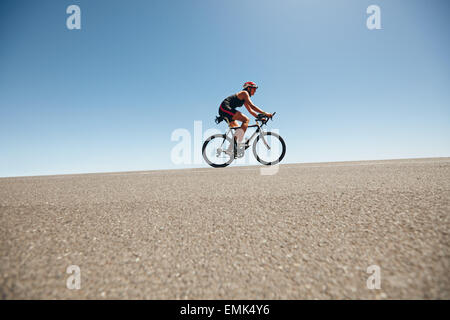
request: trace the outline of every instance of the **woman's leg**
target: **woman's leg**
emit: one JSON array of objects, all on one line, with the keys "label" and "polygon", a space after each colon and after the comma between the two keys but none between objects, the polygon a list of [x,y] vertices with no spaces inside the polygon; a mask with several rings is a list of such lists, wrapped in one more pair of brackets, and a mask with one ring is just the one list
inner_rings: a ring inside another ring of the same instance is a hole
[{"label": "woman's leg", "polygon": [[232,127],[230,128],[234,127],[238,127],[239,126],[238,122],[234,120],[235,121],[231,121],[229,124],[229,127]]},{"label": "woman's leg", "polygon": [[232,122],[233,123],[236,123],[236,120],[242,122],[242,124],[241,128],[236,130],[236,134],[238,141],[238,142],[242,142],[246,130],[247,130],[249,123],[249,118],[240,112],[238,110],[233,117],[232,120],[234,121],[230,122],[230,126]]}]

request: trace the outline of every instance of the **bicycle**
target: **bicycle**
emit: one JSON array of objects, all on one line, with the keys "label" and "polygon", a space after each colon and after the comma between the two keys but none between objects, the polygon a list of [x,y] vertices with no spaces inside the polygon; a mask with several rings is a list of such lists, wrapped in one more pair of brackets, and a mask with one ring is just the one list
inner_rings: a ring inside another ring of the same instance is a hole
[{"label": "bicycle", "polygon": [[[263,114],[259,114],[255,120],[256,124],[247,128],[257,128],[253,134],[247,139],[242,147],[238,148],[238,146],[235,135],[236,130],[242,127],[229,127],[230,122],[225,118],[229,128],[225,134],[216,134],[209,137],[204,143],[202,149],[202,153],[203,157],[208,164],[213,167],[225,167],[232,163],[234,159],[243,157],[246,150],[250,147],[250,143],[253,138],[257,136],[253,143],[253,153],[258,162],[265,165],[273,165],[278,163],[284,158],[286,150],[286,145],[282,137],[276,133],[263,131],[262,127],[267,124],[269,118]],[[277,113],[273,112],[272,118]],[[271,153],[268,157],[267,153]],[[229,135],[231,132],[231,138]]]}]

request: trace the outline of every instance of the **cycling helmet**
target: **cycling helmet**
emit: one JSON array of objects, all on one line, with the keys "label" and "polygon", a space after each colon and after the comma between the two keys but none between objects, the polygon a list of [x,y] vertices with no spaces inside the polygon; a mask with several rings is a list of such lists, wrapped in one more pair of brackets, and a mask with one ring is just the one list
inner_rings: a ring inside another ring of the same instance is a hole
[{"label": "cycling helmet", "polygon": [[258,88],[258,86],[253,82],[250,81],[245,83],[244,82],[243,89],[252,88]]}]

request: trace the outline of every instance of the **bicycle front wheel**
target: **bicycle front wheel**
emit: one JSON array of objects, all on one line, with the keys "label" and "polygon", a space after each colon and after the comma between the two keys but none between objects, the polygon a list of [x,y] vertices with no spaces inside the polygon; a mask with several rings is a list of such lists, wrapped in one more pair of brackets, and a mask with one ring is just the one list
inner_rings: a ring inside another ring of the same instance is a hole
[{"label": "bicycle front wheel", "polygon": [[286,145],[283,139],[277,133],[271,132],[264,132],[258,135],[253,144],[253,153],[256,159],[261,163],[265,165],[274,165],[280,162],[284,158],[286,150]]},{"label": "bicycle front wheel", "polygon": [[217,134],[208,138],[204,143],[202,149],[202,154],[205,161],[211,166],[216,168],[219,167],[225,167],[229,165],[234,159],[232,139],[224,134]]}]

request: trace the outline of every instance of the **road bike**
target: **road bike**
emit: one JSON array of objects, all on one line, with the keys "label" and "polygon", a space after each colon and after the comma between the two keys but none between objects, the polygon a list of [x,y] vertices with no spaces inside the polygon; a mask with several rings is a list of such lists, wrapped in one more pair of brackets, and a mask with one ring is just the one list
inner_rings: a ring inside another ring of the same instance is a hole
[{"label": "road bike", "polygon": [[[274,132],[268,132],[263,130],[263,126],[266,125],[269,118],[262,114],[258,114],[255,125],[252,125],[247,128],[256,128],[255,132],[242,144],[237,144],[235,132],[242,127],[230,127],[230,121],[225,118],[228,125],[228,131],[224,134],[216,134],[209,137],[204,143],[202,149],[203,158],[211,167],[225,167],[232,163],[237,158],[242,158],[249,147],[252,139],[257,136],[253,143],[253,154],[259,163],[266,165],[274,165],[278,163],[284,158],[286,151],[286,144],[281,136]],[[277,113],[273,112],[272,118]]]}]

